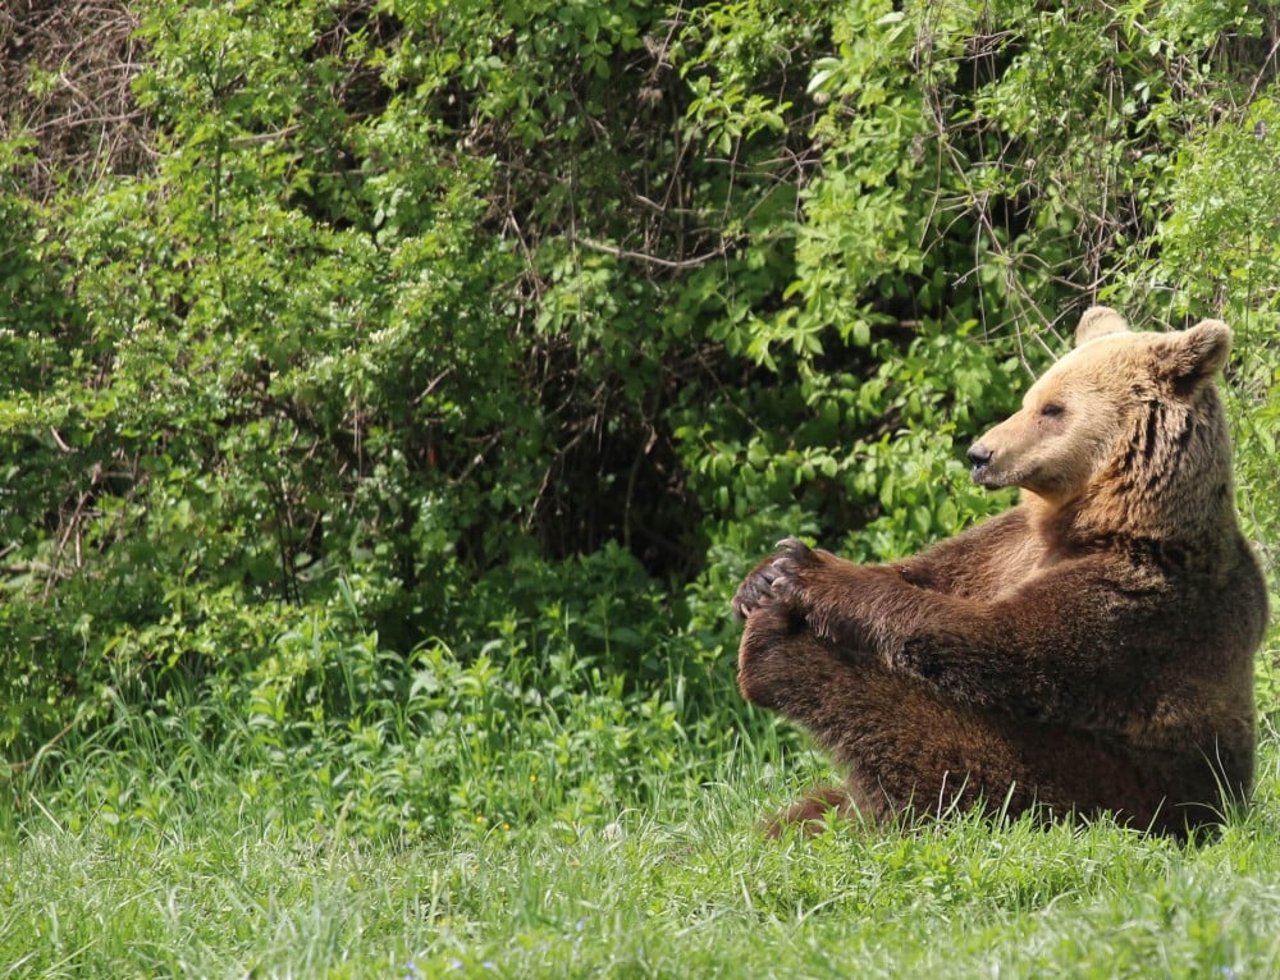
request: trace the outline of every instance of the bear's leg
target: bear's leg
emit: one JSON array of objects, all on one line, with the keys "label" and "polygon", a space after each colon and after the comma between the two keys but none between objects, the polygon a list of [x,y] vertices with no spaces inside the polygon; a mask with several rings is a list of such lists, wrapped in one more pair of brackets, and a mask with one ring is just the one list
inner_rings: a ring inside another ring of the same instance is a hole
[{"label": "bear's leg", "polygon": [[998,716],[949,701],[910,676],[894,674],[866,654],[841,650],[815,637],[782,604],[768,602],[751,612],[739,654],[739,686],[748,701],[776,710],[808,729],[849,776],[845,792],[821,791],[782,813],[771,823],[771,833],[787,822],[813,824],[833,806],[843,815],[854,811],[881,822],[910,810],[919,815],[938,815],[982,803],[987,811],[1017,815],[1037,803],[1054,813],[1111,811],[1136,826],[1165,824],[1159,764],[1082,731],[1042,724],[1030,719]]},{"label": "bear's leg", "polygon": [[850,817],[855,808],[847,790],[834,787],[815,787],[801,800],[764,821],[762,828],[768,837],[779,837],[787,827],[798,825],[806,835],[820,832],[826,828],[826,816],[832,811],[839,817]]}]

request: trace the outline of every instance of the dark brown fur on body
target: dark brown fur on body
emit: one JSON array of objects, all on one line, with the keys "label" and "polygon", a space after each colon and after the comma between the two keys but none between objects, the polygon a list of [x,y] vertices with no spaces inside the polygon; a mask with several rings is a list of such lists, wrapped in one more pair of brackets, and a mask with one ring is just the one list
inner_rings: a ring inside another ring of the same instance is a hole
[{"label": "dark brown fur on body", "polygon": [[745,698],[803,724],[847,772],[846,802],[828,792],[793,807],[792,819],[811,822],[831,804],[878,819],[981,805],[1017,814],[1036,804],[1048,815],[1109,813],[1134,826],[1177,835],[1218,821],[1227,803],[1245,798],[1251,785],[1254,749],[1253,659],[1266,623],[1266,593],[1257,561],[1236,525],[1225,420],[1212,377],[1226,359],[1231,334],[1214,320],[1177,334],[1131,334],[1115,312],[1096,307],[1082,321],[1077,347],[1030,389],[1021,411],[985,435],[971,451],[976,479],[988,486],[1020,485],[1023,503],[910,559],[884,566],[858,566],[789,538],[744,580],[732,605],[747,621],[739,656],[739,685]]}]

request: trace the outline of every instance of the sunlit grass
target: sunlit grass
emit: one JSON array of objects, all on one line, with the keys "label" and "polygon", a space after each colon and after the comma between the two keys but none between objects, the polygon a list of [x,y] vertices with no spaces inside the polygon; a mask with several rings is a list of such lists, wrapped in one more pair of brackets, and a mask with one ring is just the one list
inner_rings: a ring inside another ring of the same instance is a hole
[{"label": "sunlit grass", "polygon": [[1214,843],[1185,848],[1106,825],[1038,829],[1024,822],[998,828],[973,818],[901,833],[845,830],[812,839],[765,840],[752,827],[762,807],[779,802],[812,775],[807,756],[788,761],[786,776],[747,750],[715,782],[658,787],[653,806],[578,825],[549,817],[518,828],[465,828],[446,837],[376,841],[311,822],[244,795],[233,772],[204,771],[200,787],[167,795],[163,814],[111,821],[80,813],[75,821],[37,799],[0,846],[0,964],[12,975],[81,976],[163,975],[434,976],[442,974],[574,976],[974,976],[1262,976],[1280,973],[1280,761],[1274,736],[1265,743],[1256,804]]}]

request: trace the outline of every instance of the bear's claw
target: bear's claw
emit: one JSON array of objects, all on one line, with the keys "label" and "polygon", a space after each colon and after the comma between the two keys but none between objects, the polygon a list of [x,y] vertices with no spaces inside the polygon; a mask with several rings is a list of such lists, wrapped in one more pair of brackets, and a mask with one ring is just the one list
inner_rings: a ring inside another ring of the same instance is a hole
[{"label": "bear's claw", "polygon": [[759,566],[749,574],[740,585],[731,602],[732,609],[739,618],[744,619],[772,596],[772,585],[780,573],[770,561]]},{"label": "bear's claw", "polygon": [[768,566],[774,573],[770,582],[772,596],[793,606],[802,605],[799,601],[803,593],[803,585],[801,578],[803,570],[816,564],[818,560],[813,550],[797,538],[789,537],[777,542],[775,555]]},{"label": "bear's claw", "polygon": [[766,602],[773,600],[794,601],[800,587],[798,579],[801,569],[816,563],[816,556],[809,547],[797,538],[789,537],[778,541],[774,555],[757,566],[740,585],[731,602],[732,609],[738,617],[744,619]]}]

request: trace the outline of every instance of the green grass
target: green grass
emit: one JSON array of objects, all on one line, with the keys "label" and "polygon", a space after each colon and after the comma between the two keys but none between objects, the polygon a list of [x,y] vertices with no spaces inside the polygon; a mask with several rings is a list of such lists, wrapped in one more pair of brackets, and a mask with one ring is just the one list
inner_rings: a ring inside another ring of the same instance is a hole
[{"label": "green grass", "polygon": [[[747,750],[710,785],[655,782],[652,806],[577,825],[549,817],[515,828],[465,828],[443,838],[375,842],[342,826],[302,820],[285,806],[248,795],[234,772],[215,769],[165,789],[178,771],[156,773],[163,812],[119,820],[34,798],[0,841],[0,974],[48,976],[439,976],[1185,976],[1280,976],[1280,746],[1272,733],[1264,744],[1256,804],[1214,843],[1185,848],[1106,825],[1038,829],[1024,822],[998,828],[970,818],[903,833],[846,829],[813,839],[764,840],[752,827],[762,808],[785,800],[816,767],[805,755],[787,763],[785,776],[761,760],[776,748]],[[110,760],[99,757],[80,779],[111,779]]]}]

